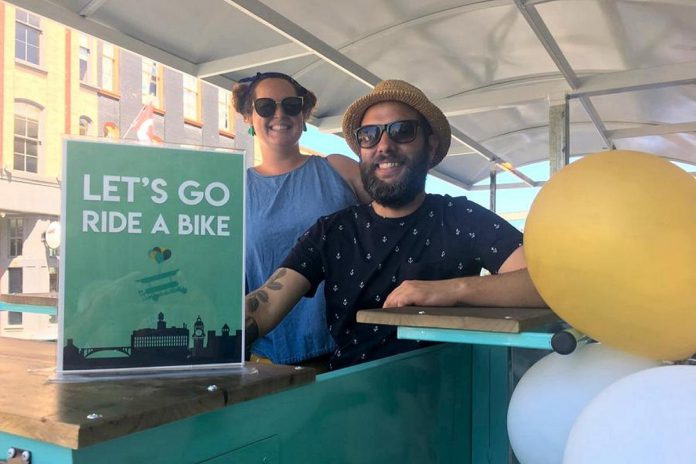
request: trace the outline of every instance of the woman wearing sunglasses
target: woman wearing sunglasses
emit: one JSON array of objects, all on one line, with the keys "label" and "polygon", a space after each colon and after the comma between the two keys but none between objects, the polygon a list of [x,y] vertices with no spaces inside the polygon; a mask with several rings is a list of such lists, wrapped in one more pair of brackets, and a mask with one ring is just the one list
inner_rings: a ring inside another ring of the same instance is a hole
[{"label": "woman wearing sunglasses", "polygon": [[[300,153],[299,139],[306,127],[305,123],[316,104],[316,96],[289,76],[281,73],[259,73],[254,76],[240,80],[233,90],[235,109],[249,126],[249,133],[257,139],[261,154],[261,163],[247,171],[246,238],[246,288],[255,289],[261,287],[278,267],[300,235],[320,217],[360,202],[368,202],[369,198],[363,188],[357,163],[343,155],[307,156]],[[251,361],[283,364],[295,364],[321,357],[332,351],[334,343],[327,329],[323,291],[314,298],[303,298],[284,321],[270,333],[252,345]]]}]

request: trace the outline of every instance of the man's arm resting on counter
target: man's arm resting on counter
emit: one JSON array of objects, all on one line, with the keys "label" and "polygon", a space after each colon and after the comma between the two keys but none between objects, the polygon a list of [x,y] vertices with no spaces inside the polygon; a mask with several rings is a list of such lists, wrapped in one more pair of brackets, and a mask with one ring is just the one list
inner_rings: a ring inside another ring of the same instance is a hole
[{"label": "man's arm resting on counter", "polygon": [[393,307],[417,305],[422,306],[462,306],[531,307],[543,307],[547,306],[535,288],[527,271],[522,246],[510,255],[500,268],[498,275],[464,277],[446,280],[430,281],[405,281],[391,292],[385,301],[384,307]]},{"label": "man's arm resting on counter", "polygon": [[248,294],[245,299],[245,340],[248,347],[258,338],[263,336],[276,327],[309,289],[311,284],[303,275],[291,269],[285,268],[279,268],[261,287]]}]

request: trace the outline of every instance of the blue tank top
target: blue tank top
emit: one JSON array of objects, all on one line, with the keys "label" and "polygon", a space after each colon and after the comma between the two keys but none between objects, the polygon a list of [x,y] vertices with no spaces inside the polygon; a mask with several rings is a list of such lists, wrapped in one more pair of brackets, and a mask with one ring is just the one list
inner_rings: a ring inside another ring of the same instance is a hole
[{"label": "blue tank top", "polygon": [[[349,185],[330,165],[326,159],[318,156],[309,156],[304,164],[291,172],[276,176],[262,176],[251,167],[247,172],[246,213],[246,282],[249,291],[259,288],[279,266],[296,242],[298,237],[321,217],[357,203],[357,198]],[[322,289],[312,298],[303,298],[274,330],[254,343],[251,350],[255,354],[267,357],[277,364],[290,364],[331,352],[335,345],[328,331],[325,312],[325,303]]]}]

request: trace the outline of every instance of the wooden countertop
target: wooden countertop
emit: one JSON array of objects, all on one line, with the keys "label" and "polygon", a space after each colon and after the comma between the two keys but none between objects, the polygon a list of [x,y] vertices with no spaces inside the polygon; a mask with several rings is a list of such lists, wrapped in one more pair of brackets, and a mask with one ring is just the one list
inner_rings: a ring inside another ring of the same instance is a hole
[{"label": "wooden countertop", "polygon": [[357,322],[400,326],[457,329],[493,332],[517,333],[540,328],[560,321],[557,315],[547,308],[512,308],[490,307],[403,307],[357,311]]},{"label": "wooden countertop", "polygon": [[[182,378],[136,378],[80,383],[54,383],[49,381],[55,374],[55,343],[0,338],[0,431],[75,449],[140,431],[258,397],[315,381],[315,371],[308,368],[296,369],[291,366],[269,365],[246,363],[246,373],[215,373],[211,375]],[[99,415],[97,419],[88,419],[89,414]],[[211,384],[218,388],[212,392],[208,390]]]}]

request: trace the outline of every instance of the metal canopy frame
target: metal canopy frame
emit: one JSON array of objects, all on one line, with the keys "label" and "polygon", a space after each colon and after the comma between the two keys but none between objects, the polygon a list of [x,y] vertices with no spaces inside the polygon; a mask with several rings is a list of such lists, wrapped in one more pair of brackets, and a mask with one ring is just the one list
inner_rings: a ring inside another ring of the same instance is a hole
[{"label": "metal canopy frame", "polygon": [[540,186],[544,180],[531,178],[519,168],[550,158],[552,130],[551,102],[568,99],[568,156],[578,156],[611,148],[644,150],[680,162],[696,164],[696,28],[696,2],[685,0],[436,0],[414,4],[408,0],[346,2],[309,0],[204,0],[8,0],[14,4],[228,89],[240,78],[254,71],[276,69],[292,75],[318,94],[320,104],[312,123],[324,131],[338,133],[344,108],[384,78],[401,78],[421,87],[443,110],[452,124],[453,141],[449,156],[431,174],[466,189],[481,188],[473,185],[496,172],[507,171],[520,180],[507,186]]}]

